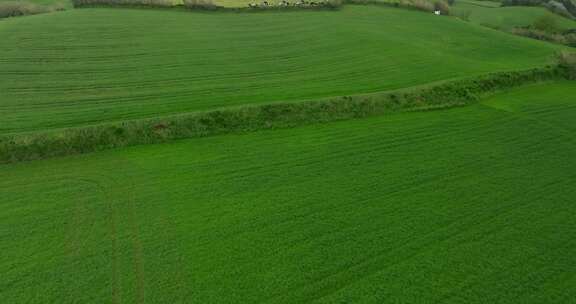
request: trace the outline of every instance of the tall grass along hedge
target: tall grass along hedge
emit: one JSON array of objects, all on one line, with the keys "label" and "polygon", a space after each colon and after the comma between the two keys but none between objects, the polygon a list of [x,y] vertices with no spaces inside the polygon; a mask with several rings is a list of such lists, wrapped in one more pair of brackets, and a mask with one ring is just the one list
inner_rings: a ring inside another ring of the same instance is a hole
[{"label": "tall grass along hedge", "polygon": [[23,1],[8,1],[4,2],[0,1],[0,18],[16,17],[19,16],[32,15],[64,10],[65,6],[61,4],[47,5],[41,5],[29,2]]},{"label": "tall grass along hedge", "polygon": [[443,15],[450,15],[450,6],[446,1],[440,0],[434,2],[427,0],[396,0],[390,1],[368,0],[345,0],[344,4],[345,3],[361,5],[377,5],[391,7],[396,7],[401,8],[421,11],[428,12],[433,12],[437,10],[441,11]]},{"label": "tall grass along hedge", "polygon": [[174,3],[170,0],[72,0],[73,5],[75,8],[86,7],[104,6],[121,7],[153,7],[157,8],[160,7],[165,8],[174,6]]},{"label": "tall grass along hedge", "polygon": [[401,111],[419,111],[460,106],[476,102],[482,97],[496,91],[528,83],[550,80],[568,78],[574,75],[574,64],[572,55],[564,54],[560,66],[535,69],[524,71],[496,73],[477,78],[443,83],[424,87],[365,95],[347,96],[320,100],[291,103],[277,103],[178,115],[160,118],[113,123],[45,132],[24,134],[16,134],[0,136],[0,164],[91,152],[113,148],[164,142],[171,140],[264,129],[285,128],[317,123],[365,117]]},{"label": "tall grass along hedge", "polygon": [[342,4],[342,0],[323,0],[313,1],[303,0],[283,1],[275,5],[266,1],[253,3],[246,7],[225,7],[216,5],[212,0],[183,0],[180,4],[171,0],[72,0],[74,8],[91,7],[125,7],[148,8],[163,8],[199,10],[212,10],[238,12],[269,10],[289,10],[312,9],[338,9]]}]

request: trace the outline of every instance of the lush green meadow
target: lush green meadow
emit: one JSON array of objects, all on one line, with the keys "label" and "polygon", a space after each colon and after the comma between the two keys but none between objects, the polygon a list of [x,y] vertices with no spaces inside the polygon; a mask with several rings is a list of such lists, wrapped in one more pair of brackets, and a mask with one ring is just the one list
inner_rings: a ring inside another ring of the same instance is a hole
[{"label": "lush green meadow", "polygon": [[[452,10],[456,15],[470,10],[470,21],[378,5],[347,5],[336,11],[190,12],[184,10],[89,8],[0,20],[0,131],[3,160],[48,159],[0,165],[0,303],[469,303],[576,304],[576,98],[576,85],[566,80],[576,59],[565,53],[560,66],[478,77],[493,72],[526,70],[551,64],[560,46],[496,31],[485,26],[506,30],[530,24],[549,13],[542,8],[514,7],[500,8],[496,2],[458,0]],[[244,6],[249,0],[216,0],[219,5]],[[562,29],[574,28],[576,22],[555,16]],[[107,151],[64,157],[53,156],[101,150]],[[105,122],[116,122],[89,128],[73,128]],[[53,4],[56,0],[31,0],[41,4]],[[270,106],[243,106],[288,101]],[[28,156],[11,158],[8,152]]]},{"label": "lush green meadow", "polygon": [[536,85],[516,89],[472,106],[441,111],[403,114],[290,129],[196,139],[78,156],[0,166],[0,289],[3,303],[299,303],[304,302],[343,303],[574,303],[576,298],[576,205],[576,142],[573,135],[576,130],[576,86],[569,82]]},{"label": "lush green meadow", "polygon": [[560,29],[576,29],[576,20],[572,20],[553,13],[542,7],[513,6],[505,7],[501,7],[499,2],[467,0],[456,0],[456,3],[452,10],[456,15],[460,15],[466,12],[470,12],[469,19],[471,22],[490,27],[506,30],[510,30],[516,27],[528,26],[533,24],[537,20],[544,16],[548,16],[554,19]]},{"label": "lush green meadow", "polygon": [[9,19],[0,22],[0,133],[39,130],[74,126],[257,103],[318,98],[381,91],[476,75],[494,71],[523,69],[546,64],[557,50],[558,46],[497,32],[452,18],[393,8],[349,5],[338,11],[241,13],[197,13],[178,11],[135,9],[79,9],[56,13]]}]

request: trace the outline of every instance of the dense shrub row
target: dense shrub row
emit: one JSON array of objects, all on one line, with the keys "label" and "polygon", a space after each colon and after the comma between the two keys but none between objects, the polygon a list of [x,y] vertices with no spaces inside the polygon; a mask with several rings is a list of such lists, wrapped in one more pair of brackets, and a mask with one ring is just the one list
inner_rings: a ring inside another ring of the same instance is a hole
[{"label": "dense shrub row", "polygon": [[276,3],[270,2],[265,0],[260,2],[256,1],[249,4],[247,8],[232,8],[228,10],[242,11],[247,9],[250,10],[272,10],[315,9],[337,9],[341,7],[343,3],[343,0],[282,0]]},{"label": "dense shrub row", "polygon": [[339,8],[342,4],[342,0],[320,0],[312,1],[304,0],[282,1],[277,4],[273,4],[266,1],[252,3],[249,7],[239,8],[229,8],[216,5],[212,0],[183,0],[182,4],[177,4],[170,0],[72,0],[73,4],[75,8],[88,7],[131,7],[170,8],[180,8],[206,10],[233,11],[273,10],[297,9],[320,8],[327,8],[332,9]]},{"label": "dense shrub row", "polygon": [[376,0],[346,0],[346,3],[356,4],[371,5],[377,5],[397,7],[416,10],[428,12],[440,11],[444,15],[450,15],[450,6],[448,2],[443,0],[432,1],[426,0],[401,0],[385,1],[387,2]]},{"label": "dense shrub row", "polygon": [[40,5],[32,3],[21,1],[9,1],[5,2],[0,2],[0,18],[15,17],[19,16],[39,14],[48,12],[64,10],[64,6],[59,4],[48,6]]},{"label": "dense shrub row", "polygon": [[218,8],[211,0],[184,0],[183,3],[184,7],[188,9],[197,9],[214,10]]},{"label": "dense shrub row", "polygon": [[534,23],[528,26],[511,29],[511,33],[522,36],[554,43],[576,47],[576,34],[573,30],[567,31],[563,30],[559,25],[556,18],[550,15],[546,15],[534,21]]},{"label": "dense shrub row", "polygon": [[95,6],[102,6],[125,7],[160,7],[165,8],[175,6],[171,0],[72,0],[73,6],[76,8],[80,7]]},{"label": "dense shrub row", "polygon": [[477,101],[482,97],[499,90],[533,82],[564,78],[574,75],[573,57],[566,56],[559,66],[516,72],[497,73],[473,79],[456,81],[415,89],[355,96],[346,96],[316,101],[260,105],[198,113],[185,114],[161,118],[106,124],[40,133],[10,135],[0,136],[0,163],[15,162],[91,152],[106,149],[153,143],[160,143],[170,140],[263,129],[284,128],[310,124],[371,116],[402,111],[418,111],[466,105]]},{"label": "dense shrub row", "polygon": [[569,46],[576,47],[576,34],[572,33],[552,33],[532,28],[516,28],[512,30],[512,33],[518,35],[531,38],[550,42],[554,43],[567,45]]}]

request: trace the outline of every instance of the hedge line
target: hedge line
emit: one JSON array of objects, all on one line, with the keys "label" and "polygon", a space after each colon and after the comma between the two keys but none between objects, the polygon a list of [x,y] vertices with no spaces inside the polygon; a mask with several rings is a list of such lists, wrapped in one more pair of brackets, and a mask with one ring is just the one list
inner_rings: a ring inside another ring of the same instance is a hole
[{"label": "hedge line", "polygon": [[34,3],[26,1],[0,1],[0,19],[4,18],[31,15],[46,13],[57,11],[61,11],[65,10],[65,6],[61,4],[45,5],[41,5]]},{"label": "hedge line", "polygon": [[274,5],[270,4],[245,7],[225,7],[214,4],[212,0],[184,0],[182,4],[176,4],[172,1],[168,0],[72,0],[73,8],[95,8],[102,7],[125,8],[158,8],[182,10],[199,10],[210,11],[233,12],[247,12],[270,11],[288,11],[311,10],[332,10],[339,9],[342,5],[342,0],[320,0],[315,1],[301,0],[287,4],[289,2],[283,2],[283,5]]},{"label": "hedge line", "polygon": [[0,163],[7,163],[33,160],[98,151],[107,149],[145,144],[162,143],[171,140],[266,129],[285,128],[311,124],[372,116],[403,111],[420,111],[461,106],[476,102],[481,98],[496,91],[535,82],[569,78],[570,71],[565,67],[559,65],[523,71],[495,73],[473,79],[459,80],[413,89],[354,96],[345,96],[314,101],[266,104],[196,113],[183,114],[166,117],[104,124],[93,126],[26,134],[17,134],[0,136]]}]

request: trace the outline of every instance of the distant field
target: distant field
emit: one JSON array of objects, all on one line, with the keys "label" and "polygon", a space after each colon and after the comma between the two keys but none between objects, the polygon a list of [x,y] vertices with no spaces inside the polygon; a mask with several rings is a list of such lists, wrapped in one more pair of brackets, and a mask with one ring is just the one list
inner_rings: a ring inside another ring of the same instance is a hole
[{"label": "distant field", "polygon": [[451,9],[456,13],[461,13],[466,11],[470,11],[470,21],[479,24],[506,30],[516,27],[527,26],[532,24],[538,19],[544,16],[553,16],[559,27],[563,29],[576,29],[576,21],[554,14],[542,7],[526,7],[520,6],[504,7],[500,7],[500,3],[485,1],[463,0],[457,0],[455,6]]},{"label": "distant field", "polygon": [[136,9],[84,9],[5,20],[0,23],[0,100],[0,133],[26,131],[75,126],[108,121],[121,120],[266,102],[307,99],[372,92],[413,86],[451,78],[468,77],[493,71],[520,69],[544,65],[559,47],[494,31],[453,19],[413,11],[367,6],[347,6],[340,11],[236,14],[218,13],[198,13]]},{"label": "distant field", "polygon": [[435,112],[405,114],[292,129],[182,141],[170,144],[145,146],[82,156],[0,166],[0,287],[3,303],[307,303],[313,300],[324,303],[572,303],[576,297],[576,204],[576,143],[573,135],[576,130],[576,86],[569,82],[526,87],[502,94],[475,106]]}]

